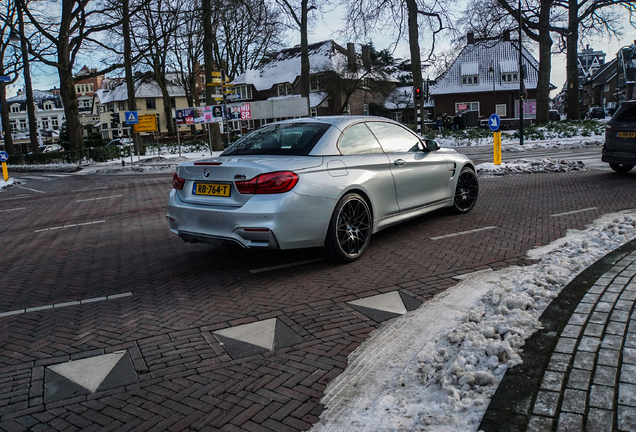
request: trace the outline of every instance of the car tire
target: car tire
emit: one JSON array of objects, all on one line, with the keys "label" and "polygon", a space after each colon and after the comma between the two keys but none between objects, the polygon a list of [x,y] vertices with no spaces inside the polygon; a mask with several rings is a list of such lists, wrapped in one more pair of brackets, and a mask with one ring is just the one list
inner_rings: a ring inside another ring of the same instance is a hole
[{"label": "car tire", "polygon": [[626,173],[630,171],[631,171],[634,166],[633,165],[621,164],[611,163],[609,164],[611,169],[618,173]]},{"label": "car tire", "polygon": [[453,199],[453,205],[452,210],[456,213],[463,214],[469,212],[475,205],[478,197],[479,187],[477,177],[474,170],[469,167],[464,167],[461,171],[458,178],[454,196]]},{"label": "car tire", "polygon": [[336,261],[348,263],[357,260],[366,250],[370,242],[372,227],[372,218],[370,209],[368,204],[364,198],[358,194],[354,193],[349,193],[342,198],[338,203],[330,220],[327,235],[325,242],[325,250],[327,257]]}]

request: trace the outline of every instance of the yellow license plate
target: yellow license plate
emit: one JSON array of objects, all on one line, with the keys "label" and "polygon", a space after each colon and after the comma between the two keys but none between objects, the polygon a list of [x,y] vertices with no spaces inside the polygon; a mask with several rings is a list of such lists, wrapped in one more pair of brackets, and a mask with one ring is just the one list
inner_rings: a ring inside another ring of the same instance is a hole
[{"label": "yellow license plate", "polygon": [[200,195],[217,196],[230,197],[230,185],[226,184],[197,183],[194,183],[193,188],[193,195]]},{"label": "yellow license plate", "polygon": [[635,138],[636,136],[636,132],[618,132],[617,135],[617,137],[624,138]]}]

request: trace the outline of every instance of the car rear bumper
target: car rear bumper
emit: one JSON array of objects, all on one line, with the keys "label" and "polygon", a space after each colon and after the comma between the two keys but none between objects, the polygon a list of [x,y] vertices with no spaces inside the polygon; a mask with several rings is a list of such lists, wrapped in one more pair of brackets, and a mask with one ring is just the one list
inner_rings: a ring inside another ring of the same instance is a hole
[{"label": "car rear bumper", "polygon": [[601,161],[611,163],[632,165],[636,165],[636,153],[624,152],[618,152],[608,151],[603,148]]},{"label": "car rear bumper", "polygon": [[217,207],[183,202],[174,189],[169,195],[167,219],[172,232],[180,236],[184,241],[210,243],[221,241],[228,241],[236,243],[245,248],[274,248],[287,249],[323,246],[329,221],[335,204],[333,200],[299,195],[292,192],[284,194],[266,195],[256,195],[241,207]]}]

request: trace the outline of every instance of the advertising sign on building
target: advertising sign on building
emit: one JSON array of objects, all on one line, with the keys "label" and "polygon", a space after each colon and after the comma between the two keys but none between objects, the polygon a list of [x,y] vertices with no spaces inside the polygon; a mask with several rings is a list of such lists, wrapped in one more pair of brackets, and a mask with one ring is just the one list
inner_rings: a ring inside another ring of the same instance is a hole
[{"label": "advertising sign on building", "polygon": [[243,104],[240,108],[241,118],[243,120],[247,120],[251,119],[251,114],[250,105],[249,103],[245,103],[247,104]]}]

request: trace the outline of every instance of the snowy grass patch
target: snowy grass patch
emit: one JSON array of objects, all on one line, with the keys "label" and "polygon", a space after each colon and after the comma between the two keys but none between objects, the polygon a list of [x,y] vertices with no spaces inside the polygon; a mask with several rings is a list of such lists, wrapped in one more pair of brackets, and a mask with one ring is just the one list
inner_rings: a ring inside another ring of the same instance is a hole
[{"label": "snowy grass patch", "polygon": [[510,162],[502,162],[499,166],[492,163],[484,163],[476,166],[477,174],[481,176],[501,176],[515,174],[524,174],[547,173],[556,172],[583,171],[586,169],[583,161],[575,161],[559,160],[546,158],[540,159],[521,159]]}]

